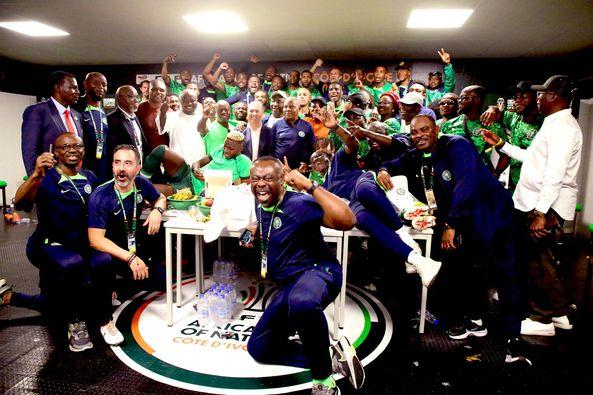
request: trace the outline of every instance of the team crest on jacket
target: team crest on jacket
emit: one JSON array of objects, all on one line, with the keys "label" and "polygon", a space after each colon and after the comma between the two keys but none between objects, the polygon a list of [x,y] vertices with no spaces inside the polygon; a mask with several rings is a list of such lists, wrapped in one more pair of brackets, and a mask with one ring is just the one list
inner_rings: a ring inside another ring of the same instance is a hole
[{"label": "team crest on jacket", "polygon": [[138,204],[142,202],[143,201],[143,197],[139,192],[136,197],[136,201]]},{"label": "team crest on jacket", "polygon": [[273,220],[272,225],[274,228],[275,229],[279,229],[282,225],[282,221],[279,217],[275,217]]},{"label": "team crest on jacket", "polygon": [[442,178],[446,181],[451,181],[452,177],[450,172],[448,170],[444,170],[442,173]]},{"label": "team crest on jacket", "polygon": [[298,133],[299,137],[304,138],[305,136],[305,132],[303,131],[299,131]]},{"label": "team crest on jacket", "polygon": [[84,187],[84,192],[88,194],[91,194],[92,190],[92,188],[90,184],[86,184]]}]

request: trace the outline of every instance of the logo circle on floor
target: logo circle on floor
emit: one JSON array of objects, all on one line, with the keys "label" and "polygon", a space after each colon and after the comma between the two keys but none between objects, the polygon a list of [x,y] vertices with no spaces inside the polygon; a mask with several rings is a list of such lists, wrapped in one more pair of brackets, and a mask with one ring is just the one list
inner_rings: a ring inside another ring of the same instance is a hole
[{"label": "logo circle on floor", "polygon": [[[242,273],[237,280],[240,308],[232,321],[219,328],[199,322],[193,306],[195,302],[195,279],[184,280],[182,290],[182,307],[173,307],[173,326],[166,326],[166,298],[163,292],[141,292],[121,305],[114,314],[117,326],[124,335],[125,341],[120,347],[114,347],[113,351],[129,367],[150,378],[179,388],[217,394],[277,394],[310,389],[311,378],[308,370],[284,366],[257,364],[246,351],[246,345],[252,330],[275,291],[272,284],[257,277],[255,273]],[[372,295],[360,288],[349,285],[347,289],[344,328],[339,332],[350,339],[362,363],[366,366],[385,350],[391,338],[393,330],[391,318],[385,307]],[[334,306],[330,304],[325,312],[331,333],[333,329]],[[205,278],[206,288],[213,283],[210,279]]]}]

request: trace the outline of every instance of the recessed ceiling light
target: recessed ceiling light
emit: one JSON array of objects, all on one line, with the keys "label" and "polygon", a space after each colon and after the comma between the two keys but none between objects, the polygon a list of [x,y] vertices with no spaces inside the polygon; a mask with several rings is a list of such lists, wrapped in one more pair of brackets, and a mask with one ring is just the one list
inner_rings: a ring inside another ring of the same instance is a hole
[{"label": "recessed ceiling light", "polygon": [[26,35],[35,37],[64,36],[69,35],[69,33],[65,31],[56,28],[39,22],[33,21],[19,21],[17,22],[0,22],[0,27],[15,31]]},{"label": "recessed ceiling light", "polygon": [[473,9],[416,9],[411,12],[407,25],[408,28],[429,28],[433,29],[438,28],[458,28],[462,26],[473,12]]},{"label": "recessed ceiling light", "polygon": [[248,30],[247,26],[240,16],[232,12],[222,11],[211,11],[205,12],[182,16],[191,26],[204,33],[226,33],[243,32]]}]

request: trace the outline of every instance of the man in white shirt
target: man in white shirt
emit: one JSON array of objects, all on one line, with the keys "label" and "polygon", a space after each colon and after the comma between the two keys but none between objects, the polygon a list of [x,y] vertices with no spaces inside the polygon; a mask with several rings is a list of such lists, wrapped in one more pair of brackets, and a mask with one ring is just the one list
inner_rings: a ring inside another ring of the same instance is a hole
[{"label": "man in white shirt", "polygon": [[186,163],[191,164],[201,159],[206,155],[205,144],[200,134],[197,130],[198,123],[202,116],[202,106],[199,104],[197,96],[193,91],[185,90],[180,94],[181,106],[181,111],[177,112],[168,112],[169,107],[166,104],[162,105],[157,124],[159,128],[159,134],[168,133],[170,139],[169,148],[183,157]]},{"label": "man in white shirt", "polygon": [[555,251],[557,239],[561,232],[564,221],[573,219],[576,205],[578,188],[576,179],[581,159],[582,133],[577,121],[571,114],[570,104],[575,87],[566,75],[556,75],[551,77],[542,85],[534,85],[530,88],[538,92],[537,103],[540,112],[546,117],[539,132],[534,138],[530,147],[523,149],[506,143],[491,132],[483,130],[484,140],[495,146],[498,150],[523,163],[520,179],[513,197],[518,221],[520,250],[527,256],[521,257],[529,262],[530,298],[529,304],[531,316],[522,322],[522,334],[553,336],[556,328],[573,329],[566,315],[567,309],[566,295],[556,269],[555,259],[552,255]]},{"label": "man in white shirt", "polygon": [[262,123],[263,113],[263,104],[259,101],[254,101],[248,105],[247,116],[248,126],[243,132],[245,136],[243,152],[247,157],[253,161],[262,156],[267,156],[271,154],[271,145],[269,135],[271,129]]}]

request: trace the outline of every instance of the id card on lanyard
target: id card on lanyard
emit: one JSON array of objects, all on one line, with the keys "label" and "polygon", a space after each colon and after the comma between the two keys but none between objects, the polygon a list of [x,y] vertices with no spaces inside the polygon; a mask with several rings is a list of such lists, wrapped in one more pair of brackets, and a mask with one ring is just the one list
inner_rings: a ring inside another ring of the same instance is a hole
[{"label": "id card on lanyard", "polygon": [[268,251],[270,237],[271,233],[272,225],[274,221],[277,210],[282,200],[280,200],[273,209],[270,221],[266,238],[264,239],[263,229],[263,225],[262,210],[260,205],[259,210],[260,214],[259,227],[260,242],[261,252],[261,266],[260,273],[262,278],[266,278],[268,269],[267,253]]},{"label": "id card on lanyard", "polygon": [[[103,120],[104,122],[103,116],[104,114],[100,107],[87,106],[86,109],[89,113],[91,122],[92,122],[95,133],[96,141],[96,159],[101,159],[103,154],[104,134],[104,127]],[[97,126],[94,119],[93,114],[93,110],[97,111],[99,115],[99,129]]]},{"label": "id card on lanyard", "polygon": [[121,209],[124,221],[126,231],[127,239],[128,251],[131,253],[136,253],[136,244],[135,235],[137,224],[137,190],[134,184],[133,191],[133,203],[132,218],[131,225],[128,220],[123,202],[121,195],[118,190],[114,187]]},{"label": "id card on lanyard", "polygon": [[434,184],[434,180],[433,169],[431,162],[426,164],[424,161],[425,157],[430,159],[430,154],[427,155],[425,154],[422,159],[421,169],[420,173],[423,184],[426,199],[430,212],[434,212],[437,208],[437,204],[436,199],[433,188]]}]

